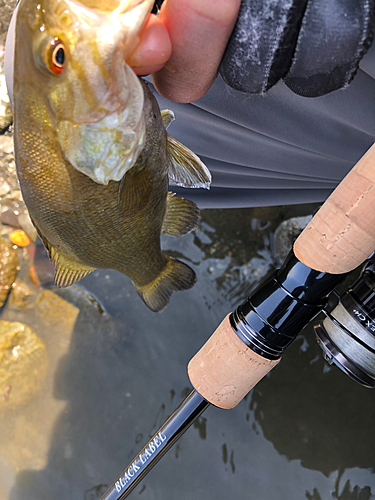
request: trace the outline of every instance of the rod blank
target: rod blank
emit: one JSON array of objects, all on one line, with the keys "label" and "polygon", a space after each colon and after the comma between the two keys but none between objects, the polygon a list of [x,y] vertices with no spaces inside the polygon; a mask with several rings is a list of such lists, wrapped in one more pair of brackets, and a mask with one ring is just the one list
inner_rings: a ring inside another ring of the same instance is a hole
[{"label": "rod blank", "polygon": [[166,422],[162,426],[140,452],[101,498],[101,500],[124,500],[145,476],[201,414],[209,405],[207,401],[194,390],[193,390],[180,405]]}]

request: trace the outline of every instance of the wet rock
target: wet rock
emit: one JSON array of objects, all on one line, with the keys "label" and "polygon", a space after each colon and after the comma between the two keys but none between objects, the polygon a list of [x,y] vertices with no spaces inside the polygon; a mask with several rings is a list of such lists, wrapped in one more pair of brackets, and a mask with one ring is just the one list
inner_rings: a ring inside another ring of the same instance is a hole
[{"label": "wet rock", "polygon": [[[0,134],[4,134],[13,123],[13,114],[7,90],[5,75],[1,73],[0,78]],[[11,145],[11,151],[13,151],[13,144]],[[2,148],[2,144],[0,140],[0,148]],[[6,138],[11,139],[9,136]],[[11,140],[12,143],[14,142]]]},{"label": "wet rock", "polygon": [[42,386],[46,376],[48,367],[48,359],[45,345],[41,339],[27,326],[17,322],[13,323],[4,321],[0,321],[0,411],[6,409],[25,404]]},{"label": "wet rock", "polygon": [[0,236],[5,238],[8,242],[9,238],[9,234],[13,231],[14,228],[10,227],[12,226],[7,226],[0,224]]},{"label": "wet rock", "polygon": [[19,215],[18,220],[20,226],[27,235],[32,242],[35,242],[37,237],[37,232],[28,215],[29,214],[21,214],[23,215]]},{"label": "wet rock", "polygon": [[[0,194],[3,203],[6,198],[14,199],[13,193],[17,191],[17,198],[20,198],[20,192],[18,179],[17,177],[13,151],[13,141],[11,136],[6,135],[0,136]],[[1,110],[1,103],[0,108]]]},{"label": "wet rock", "polygon": [[16,0],[0,0],[0,43],[1,41],[0,49],[0,53],[3,57],[3,52],[6,35],[9,26],[10,20],[16,4]]},{"label": "wet rock", "polygon": [[11,209],[7,209],[7,210],[0,214],[0,222],[5,225],[10,226],[14,228],[19,228],[20,226],[18,219],[18,215],[12,210]]},{"label": "wet rock", "polygon": [[28,246],[31,242],[30,239],[26,233],[22,230],[16,230],[11,233],[10,232],[9,238],[11,242],[19,247],[24,247]]},{"label": "wet rock", "polygon": [[9,128],[13,123],[13,115],[11,106],[9,102],[5,103],[1,103],[0,108],[0,134],[4,134]]},{"label": "wet rock", "polygon": [[294,242],[312,218],[311,214],[310,216],[301,217],[297,217],[286,220],[281,223],[277,228],[274,235],[274,247],[275,257],[281,265],[292,248]]},{"label": "wet rock", "polygon": [[13,308],[21,310],[29,309],[33,307],[35,298],[35,292],[23,281],[19,279],[16,279],[11,292],[9,299],[9,305]]},{"label": "wet rock", "polygon": [[15,280],[18,271],[19,261],[18,257],[17,252],[13,247],[11,242],[4,239],[0,237],[0,307],[2,307],[8,295]]},{"label": "wet rock", "polygon": [[5,181],[3,181],[0,185],[0,197],[5,196],[8,192],[9,194],[10,188],[9,184]]},{"label": "wet rock", "polygon": [[35,285],[39,287],[44,286],[44,287],[54,285],[54,278],[55,270],[53,264],[47,260],[37,260],[29,269],[29,275],[31,280]]},{"label": "wet rock", "polygon": [[[75,381],[65,380],[65,371],[70,379],[71,371],[75,372],[75,364],[71,364],[72,353],[83,353],[83,357],[78,362],[81,366],[78,378],[85,378],[87,373],[94,387],[98,378],[101,379],[102,373],[97,371],[96,359],[101,361],[108,350],[110,354],[123,338],[117,332],[117,324],[105,313],[101,312],[99,305],[92,302],[94,299],[77,287],[74,286],[56,291],[43,291],[38,297],[35,321],[39,326],[47,347],[49,362],[49,372],[40,392],[18,411],[5,412],[0,422],[0,454],[1,458],[0,469],[0,499],[9,498],[1,495],[1,474],[7,466],[13,471],[27,471],[31,478],[32,470],[43,475],[51,462],[51,453],[57,429],[67,430],[64,416],[69,415],[70,409],[71,391],[81,390]],[[65,459],[73,457],[74,461],[77,457],[77,449],[69,436],[59,448],[63,450]],[[103,362],[104,369],[107,370],[107,363]],[[77,352],[77,342],[81,345]]]},{"label": "wet rock", "polygon": [[38,242],[36,242],[36,244],[29,245],[26,249],[28,256],[30,261],[35,262],[39,260],[48,260],[49,262],[49,257],[47,252],[44,246]]},{"label": "wet rock", "polygon": [[[12,154],[14,150],[13,136],[4,135],[6,136],[0,136],[0,149],[2,153],[7,154]],[[1,113],[2,109],[1,100],[0,103],[0,134],[2,130],[1,124],[2,126]]]},{"label": "wet rock", "polygon": [[45,323],[49,326],[57,325],[58,327],[68,331],[73,331],[76,321],[80,311],[78,308],[53,292],[49,290],[44,290],[37,297],[35,305],[35,309],[38,315],[42,316]]},{"label": "wet rock", "polygon": [[23,202],[23,199],[21,191],[18,189],[16,190],[15,190],[11,193],[7,197],[8,200],[17,201]]}]

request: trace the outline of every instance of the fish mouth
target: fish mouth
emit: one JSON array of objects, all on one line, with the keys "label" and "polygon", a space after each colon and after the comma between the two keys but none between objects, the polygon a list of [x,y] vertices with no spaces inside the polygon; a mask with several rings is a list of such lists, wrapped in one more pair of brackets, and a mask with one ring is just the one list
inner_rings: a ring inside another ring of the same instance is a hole
[{"label": "fish mouth", "polygon": [[[74,52],[70,65],[69,78],[73,83],[75,89],[74,93],[81,94],[83,103],[77,99],[73,117],[77,122],[96,123],[110,114],[120,112],[122,106],[126,106],[128,97],[127,84],[123,75],[123,68],[128,58],[139,43],[141,33],[154,4],[154,0],[111,0],[119,5],[109,12],[101,10],[106,0],[64,0],[64,6],[72,15],[72,23],[79,34],[77,43],[74,47]],[[86,6],[86,2],[90,4],[90,8]]]},{"label": "fish mouth", "polygon": [[[144,96],[142,85],[133,71],[124,61],[132,53],[139,42],[139,37],[154,3],[154,0],[120,0],[118,7],[108,14],[84,7],[84,2],[77,3],[72,0],[65,0],[71,4],[82,29],[82,43],[78,42],[75,51],[76,66],[72,65],[70,75],[78,96],[84,97],[77,101],[73,116],[68,116],[57,122],[57,135],[64,156],[76,170],[88,176],[97,183],[106,185],[110,181],[120,181],[136,161],[145,141]],[[91,89],[83,88],[82,81],[92,82]],[[81,78],[83,60],[86,64],[85,79]],[[90,6],[101,3],[100,0],[90,0]],[[94,47],[96,52],[87,52],[87,47]],[[100,69],[94,64],[100,57]],[[88,25],[88,31],[82,28]]]},{"label": "fish mouth", "polygon": [[126,83],[126,101],[118,100],[116,106],[112,107],[111,95],[103,105],[107,108],[99,113],[81,120],[61,120],[57,125],[57,137],[64,156],[75,169],[91,178],[95,182],[106,186],[110,180],[119,182],[130,168],[132,168],[144,146],[146,133],[145,120],[143,109],[144,105],[144,93],[140,81],[130,67],[123,63],[122,77]]},{"label": "fish mouth", "polygon": [[84,0],[64,0],[68,10],[75,14],[79,28],[96,30],[96,38],[102,47],[106,45],[115,46],[121,45],[121,50],[126,60],[139,43],[141,33],[154,4],[154,0],[118,0],[118,6],[111,10],[103,8],[104,0],[89,0],[89,7]]},{"label": "fish mouth", "polygon": [[119,20],[122,26],[122,31],[126,32],[126,38],[122,43],[123,47],[122,50],[126,60],[138,45],[140,35],[145,25],[149,15],[154,5],[154,0],[120,0],[120,3],[118,12]]}]

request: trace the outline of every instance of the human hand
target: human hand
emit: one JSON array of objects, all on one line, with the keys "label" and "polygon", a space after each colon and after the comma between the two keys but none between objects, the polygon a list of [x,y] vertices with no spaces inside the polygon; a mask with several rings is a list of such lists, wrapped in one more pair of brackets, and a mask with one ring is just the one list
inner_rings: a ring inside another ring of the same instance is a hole
[{"label": "human hand", "polygon": [[158,71],[164,66],[171,56],[172,50],[172,44],[167,30],[162,21],[157,16],[150,14],[149,18],[140,36],[140,41],[135,50],[127,60],[127,62],[138,76],[144,76]]},{"label": "human hand", "polygon": [[161,95],[173,101],[185,103],[195,101],[204,95],[212,84],[216,77],[221,59],[237,18],[241,0],[167,0],[163,3],[159,16],[151,16],[142,35],[141,42],[128,61],[138,75],[142,76],[151,73],[155,87]]}]

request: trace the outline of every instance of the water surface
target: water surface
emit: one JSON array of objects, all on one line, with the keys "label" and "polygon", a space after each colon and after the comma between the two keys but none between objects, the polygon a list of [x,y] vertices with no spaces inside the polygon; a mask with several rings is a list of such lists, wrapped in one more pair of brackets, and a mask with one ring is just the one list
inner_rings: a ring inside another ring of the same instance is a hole
[{"label": "water surface", "polygon": [[[22,321],[34,328],[46,343],[50,359],[50,372],[43,392],[37,394],[26,406],[2,416],[0,437],[0,498],[4,500],[97,499],[175,408],[190,389],[186,371],[187,363],[227,313],[237,305],[275,265],[272,247],[273,232],[280,221],[292,215],[306,215],[313,207],[300,207],[205,211],[197,233],[181,238],[163,237],[163,246],[173,255],[180,256],[197,270],[198,283],[192,290],[173,295],[169,307],[161,314],[152,313],[144,306],[126,277],[113,271],[95,271],[77,286],[55,292],[61,299],[60,314],[42,307],[28,312],[5,310],[1,319]],[[314,499],[369,500],[375,498],[374,456],[375,438],[373,427],[375,405],[373,392],[356,384],[337,369],[326,365],[309,327],[286,352],[282,361],[233,411],[210,408],[132,493],[133,498],[140,496],[145,500],[202,498],[219,500],[229,498],[293,500]]]}]

